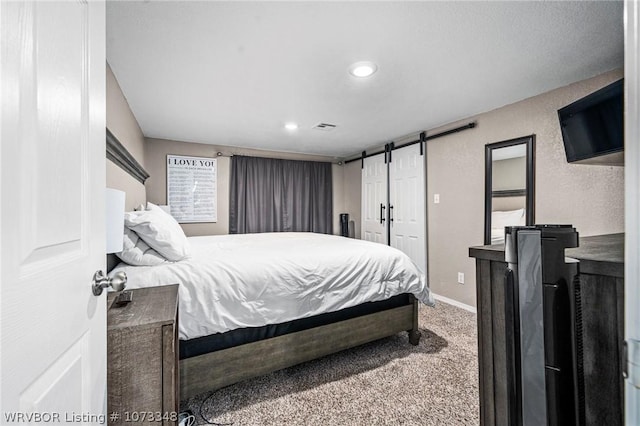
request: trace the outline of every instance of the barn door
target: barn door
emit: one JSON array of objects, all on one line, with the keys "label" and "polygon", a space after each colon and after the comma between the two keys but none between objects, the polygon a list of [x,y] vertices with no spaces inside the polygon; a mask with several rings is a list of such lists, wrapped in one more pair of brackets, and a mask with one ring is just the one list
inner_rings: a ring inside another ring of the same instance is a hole
[{"label": "barn door", "polygon": [[389,167],[390,196],[389,209],[390,245],[406,253],[426,275],[426,258],[425,185],[424,158],[421,154],[419,145],[415,144],[393,150]]},{"label": "barn door", "polygon": [[385,160],[386,154],[383,153],[363,159],[364,165],[362,171],[362,239],[376,242],[384,244],[388,244],[387,235],[387,195],[388,191],[387,180],[387,165]]},{"label": "barn door", "polygon": [[[94,297],[91,288],[92,275],[105,264],[104,196],[105,191],[105,2],[76,0],[67,2],[0,2],[0,37],[2,41],[0,76],[1,86],[0,209],[0,300],[1,388],[2,424],[23,423],[100,424],[106,411],[106,296]],[[25,419],[11,418],[18,412],[33,416]]]}]

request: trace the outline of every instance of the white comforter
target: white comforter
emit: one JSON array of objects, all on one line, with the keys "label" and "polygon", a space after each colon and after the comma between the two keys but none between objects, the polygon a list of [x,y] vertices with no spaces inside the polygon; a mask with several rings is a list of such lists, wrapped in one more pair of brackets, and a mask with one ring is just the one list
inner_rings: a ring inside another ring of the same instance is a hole
[{"label": "white comforter", "polygon": [[380,244],[341,237],[309,233],[265,233],[255,234],[191,237],[192,258],[182,261],[147,267],[120,265],[111,273],[124,269],[128,277],[127,289],[179,283],[179,331],[181,339],[189,339],[240,328],[275,324],[354,306],[365,302],[382,300],[403,293],[412,293],[422,302],[432,305],[433,299],[424,277],[408,256],[396,249]]}]

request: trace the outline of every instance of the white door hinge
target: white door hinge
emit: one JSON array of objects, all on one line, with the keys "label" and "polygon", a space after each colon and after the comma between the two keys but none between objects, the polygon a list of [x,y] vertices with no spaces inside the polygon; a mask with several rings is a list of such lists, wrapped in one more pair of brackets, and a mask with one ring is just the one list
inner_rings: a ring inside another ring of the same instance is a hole
[{"label": "white door hinge", "polygon": [[624,341],[624,353],[623,376],[631,384],[637,388],[640,388],[640,341],[632,339]]}]

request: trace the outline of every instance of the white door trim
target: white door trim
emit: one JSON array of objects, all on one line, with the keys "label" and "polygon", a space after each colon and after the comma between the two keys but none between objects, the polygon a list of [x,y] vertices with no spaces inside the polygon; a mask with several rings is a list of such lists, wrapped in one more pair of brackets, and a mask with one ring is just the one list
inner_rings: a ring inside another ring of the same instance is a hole
[{"label": "white door trim", "polygon": [[[640,4],[634,0],[625,0],[625,7],[625,148],[625,316],[625,340],[631,339],[640,340],[640,277],[640,93],[640,56],[638,52],[640,48]],[[625,383],[625,390],[626,424],[635,425],[640,424],[640,389],[633,386],[628,379]]]}]

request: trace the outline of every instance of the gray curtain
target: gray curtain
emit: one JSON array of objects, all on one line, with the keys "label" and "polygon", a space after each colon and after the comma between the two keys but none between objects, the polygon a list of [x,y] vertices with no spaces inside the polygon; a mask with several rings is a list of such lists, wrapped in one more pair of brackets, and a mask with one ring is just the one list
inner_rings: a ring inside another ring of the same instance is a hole
[{"label": "gray curtain", "polygon": [[231,163],[229,229],[231,234],[267,232],[311,232],[333,234],[332,205],[332,182],[331,163],[287,160],[240,156],[232,156]]}]

